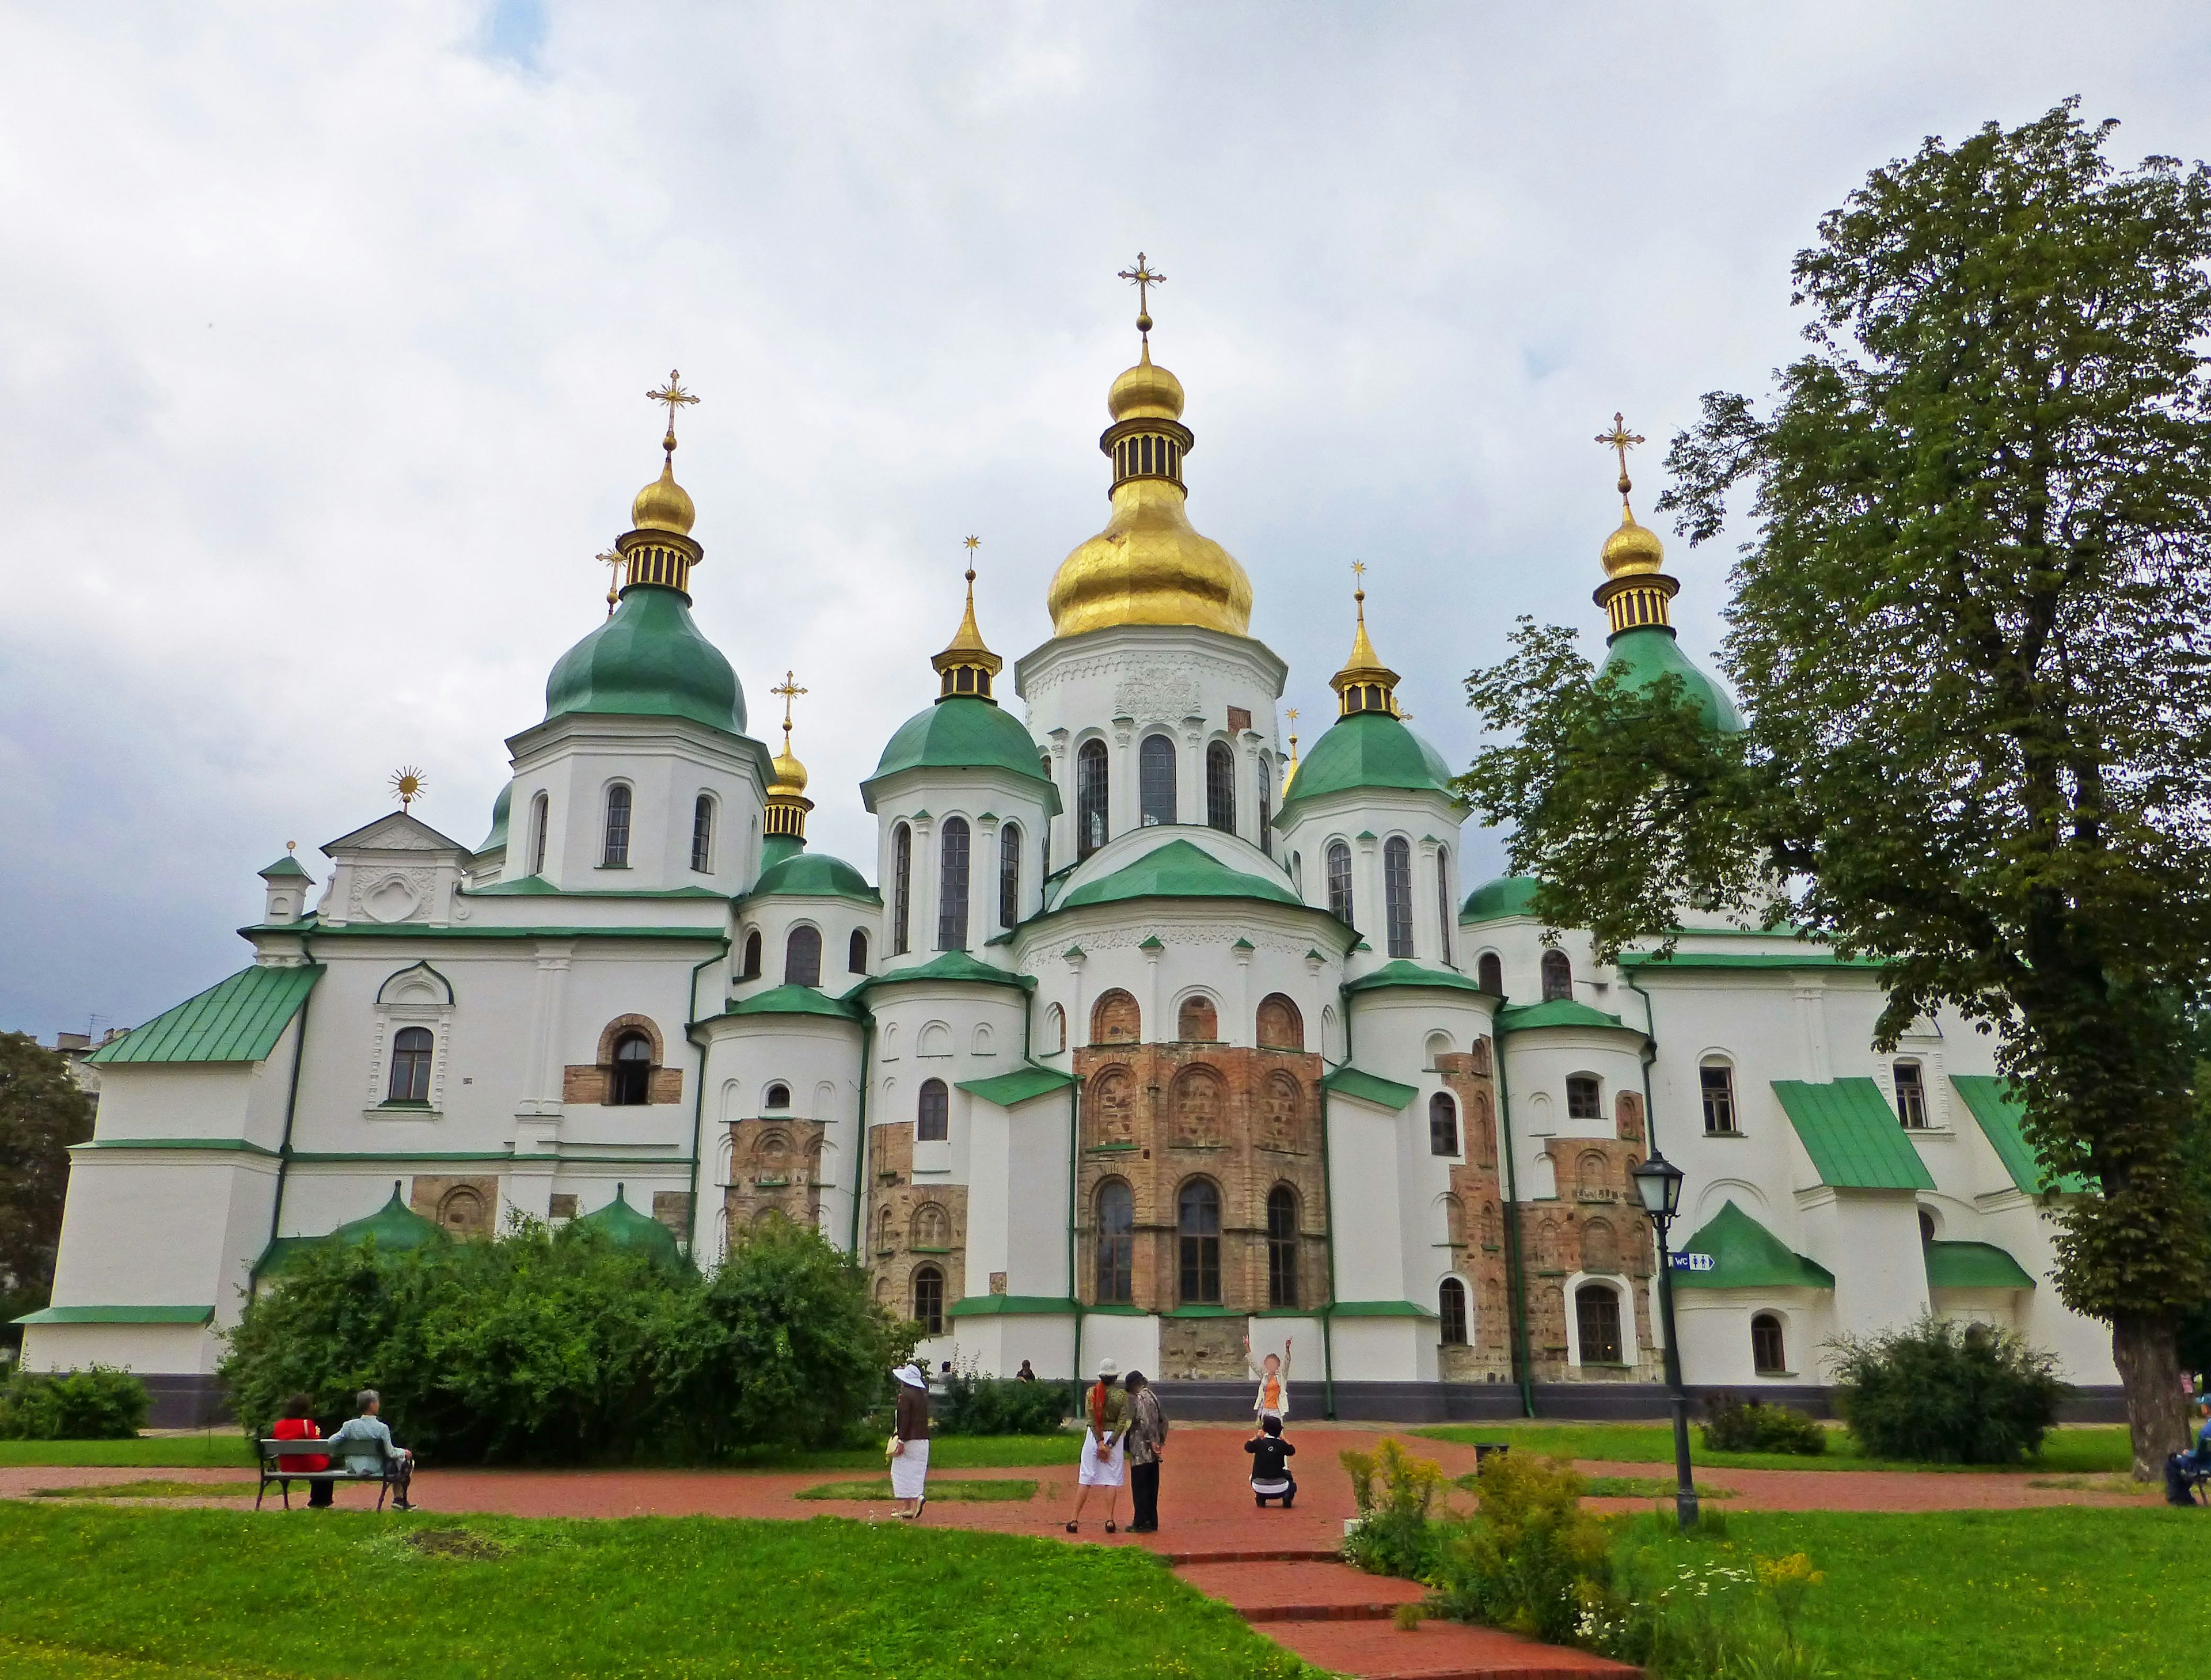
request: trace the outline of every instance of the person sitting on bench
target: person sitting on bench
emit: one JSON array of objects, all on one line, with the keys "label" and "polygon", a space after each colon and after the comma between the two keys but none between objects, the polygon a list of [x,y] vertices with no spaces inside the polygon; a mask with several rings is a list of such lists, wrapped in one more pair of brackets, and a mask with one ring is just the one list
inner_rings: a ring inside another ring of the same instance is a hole
[{"label": "person sitting on bench", "polygon": [[382,1477],[387,1459],[396,1466],[393,1507],[402,1511],[413,1509],[408,1493],[411,1481],[411,1453],[395,1444],[389,1427],[379,1418],[380,1396],[374,1389],[363,1389],[357,1397],[358,1415],[343,1425],[324,1442],[354,1476]]},{"label": "person sitting on bench", "polygon": [[[286,1403],[285,1416],[274,1424],[270,1434],[273,1439],[312,1440],[320,1439],[320,1429],[309,1416],[312,1403],[307,1395],[295,1395]],[[322,1453],[281,1455],[276,1463],[279,1472],[323,1472],[330,1468],[330,1459]],[[327,1480],[309,1482],[309,1509],[330,1509],[334,1505],[334,1484]]]},{"label": "person sitting on bench", "polygon": [[1292,1508],[1298,1488],[1285,1460],[1297,1452],[1295,1446],[1282,1439],[1282,1420],[1269,1414],[1262,1420],[1263,1434],[1245,1442],[1245,1450],[1252,1456],[1251,1485],[1257,1507],[1263,1509],[1271,1499],[1279,1499],[1284,1511]]},{"label": "person sitting on bench", "polygon": [[2170,1505],[2188,1506],[2196,1503],[2190,1489],[2211,1476],[2211,1393],[2197,1397],[2195,1404],[2200,1426],[2193,1449],[2169,1456],[2166,1467],[2166,1499]]}]

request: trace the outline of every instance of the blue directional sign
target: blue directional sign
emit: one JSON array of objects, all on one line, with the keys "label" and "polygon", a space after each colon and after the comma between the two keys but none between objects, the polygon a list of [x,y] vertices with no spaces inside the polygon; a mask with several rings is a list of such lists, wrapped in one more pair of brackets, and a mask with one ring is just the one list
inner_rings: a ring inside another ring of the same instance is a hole
[{"label": "blue directional sign", "polygon": [[1711,1255],[1698,1252],[1676,1252],[1670,1256],[1674,1271],[1686,1272],[1708,1272],[1717,1270],[1717,1258]]}]

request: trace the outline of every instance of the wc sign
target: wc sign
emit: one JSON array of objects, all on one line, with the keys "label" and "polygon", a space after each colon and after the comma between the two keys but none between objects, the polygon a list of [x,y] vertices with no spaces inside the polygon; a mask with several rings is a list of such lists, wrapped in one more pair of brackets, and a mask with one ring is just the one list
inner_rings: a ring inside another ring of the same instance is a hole
[{"label": "wc sign", "polygon": [[1717,1270],[1717,1258],[1711,1255],[1693,1252],[1673,1253],[1671,1257],[1673,1270],[1681,1272],[1709,1272]]}]

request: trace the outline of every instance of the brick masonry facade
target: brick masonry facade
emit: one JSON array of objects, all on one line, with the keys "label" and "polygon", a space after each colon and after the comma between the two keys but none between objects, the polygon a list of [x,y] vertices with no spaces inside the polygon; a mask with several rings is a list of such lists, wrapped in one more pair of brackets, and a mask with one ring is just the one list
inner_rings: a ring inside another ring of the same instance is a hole
[{"label": "brick masonry facade", "polygon": [[966,1293],[966,1186],[916,1183],[912,1171],[913,1126],[910,1121],[876,1125],[869,1133],[868,1224],[863,1240],[876,1300],[903,1318],[918,1318],[914,1278],[925,1267],[933,1268],[942,1282],[941,1307],[946,1311]]}]

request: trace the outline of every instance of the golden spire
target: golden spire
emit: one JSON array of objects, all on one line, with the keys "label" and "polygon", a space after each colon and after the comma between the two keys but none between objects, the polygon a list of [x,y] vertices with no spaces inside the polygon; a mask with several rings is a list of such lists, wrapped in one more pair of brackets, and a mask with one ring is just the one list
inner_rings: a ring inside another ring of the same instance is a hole
[{"label": "golden spire", "polygon": [[793,699],[809,691],[795,682],[795,673],[788,669],[783,682],[767,691],[784,701],[783,751],[772,761],[773,778],[766,791],[764,832],[767,836],[786,836],[803,841],[806,813],[812,809],[812,802],[804,796],[809,779],[805,767],[796,758],[791,744]]},{"label": "golden spire", "polygon": [[990,681],[1003,667],[1003,659],[988,648],[979,633],[974,607],[975,557],[981,539],[972,535],[964,539],[968,561],[966,572],[966,592],[963,619],[951,642],[930,661],[942,680],[939,700],[961,696],[974,697],[994,702]]},{"label": "golden spire", "polygon": [[612,617],[617,607],[621,574],[627,563],[617,547],[595,555],[596,561],[609,567],[609,582],[606,597],[609,618]]},{"label": "golden spire", "polygon": [[663,387],[646,393],[649,400],[663,404],[669,409],[667,428],[662,443],[664,453],[663,468],[659,478],[639,493],[633,505],[633,525],[640,530],[669,531],[687,537],[695,519],[695,508],[691,499],[673,477],[672,458],[677,444],[674,429],[675,415],[681,407],[697,404],[699,397],[681,387],[679,374],[673,368]]},{"label": "golden spire", "polygon": [[1148,288],[1151,284],[1165,284],[1166,276],[1148,270],[1144,252],[1140,252],[1133,269],[1121,270],[1117,276],[1136,285],[1140,293],[1140,311],[1136,322],[1144,345],[1142,360],[1148,362],[1148,333],[1154,324],[1148,313]]},{"label": "golden spire", "polygon": [[1399,675],[1383,664],[1372,645],[1364,621],[1363,574],[1366,568],[1363,561],[1354,561],[1350,564],[1355,579],[1354,600],[1357,616],[1354,647],[1345,665],[1330,682],[1339,698],[1341,716],[1377,711],[1396,716],[1396,687]]},{"label": "golden spire", "polygon": [[1629,499],[1633,486],[1627,466],[1627,448],[1645,443],[1645,438],[1626,429],[1623,415],[1616,410],[1610,431],[1597,434],[1595,440],[1615,452],[1619,463],[1618,490],[1622,500],[1621,523],[1606,539],[1600,555],[1608,581],[1595,592],[1597,603],[1607,609],[1613,634],[1645,625],[1667,626],[1667,604],[1679,584],[1661,573],[1665,552],[1660,537],[1635,520]]},{"label": "golden spire", "polygon": [[1299,744],[1296,725],[1299,713],[1297,708],[1289,708],[1285,714],[1290,725],[1288,758],[1284,768],[1281,786],[1281,794],[1286,798],[1299,768],[1298,748]]},{"label": "golden spire", "polygon": [[700,399],[681,386],[679,372],[673,368],[663,389],[647,391],[648,399],[665,405],[669,411],[663,445],[669,464],[672,468],[672,454],[677,445],[674,429],[676,415],[680,407],[695,405]]}]

